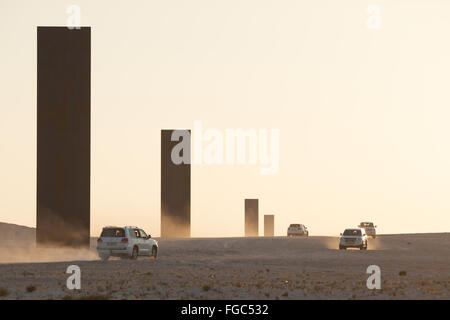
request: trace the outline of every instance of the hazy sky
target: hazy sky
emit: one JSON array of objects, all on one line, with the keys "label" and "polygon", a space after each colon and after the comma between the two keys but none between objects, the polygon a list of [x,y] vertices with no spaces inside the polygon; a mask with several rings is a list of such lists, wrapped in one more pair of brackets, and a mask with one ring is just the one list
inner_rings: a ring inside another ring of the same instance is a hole
[{"label": "hazy sky", "polygon": [[[280,133],[280,167],[277,175],[261,176],[257,166],[193,165],[192,170],[192,236],[242,236],[244,232],[244,198],[260,198],[260,235],[263,229],[263,214],[275,214],[275,234],[284,235],[289,223],[305,223],[313,235],[334,235],[365,220],[375,221],[381,233],[450,231],[450,96],[450,2],[445,0],[371,1],[275,0],[65,1],[0,0],[0,221],[36,226],[36,26],[66,25],[68,4],[80,5],[82,25],[92,27],[92,94],[91,233],[96,236],[104,225],[138,225],[157,237],[160,231],[160,130],[164,128],[192,128],[195,120],[200,120],[205,128],[257,128],[278,129]],[[381,6],[381,30],[369,29],[366,23],[368,5]]]}]

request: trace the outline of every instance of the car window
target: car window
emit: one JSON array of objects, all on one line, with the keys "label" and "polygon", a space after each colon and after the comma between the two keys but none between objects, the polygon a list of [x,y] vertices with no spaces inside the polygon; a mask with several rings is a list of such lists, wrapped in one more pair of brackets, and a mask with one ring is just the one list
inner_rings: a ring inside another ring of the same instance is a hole
[{"label": "car window", "polygon": [[361,236],[361,230],[356,230],[346,229],[343,234],[343,235],[348,236]]},{"label": "car window", "polygon": [[133,229],[128,233],[130,233],[130,237],[135,238],[139,238],[140,236],[139,231],[137,229]]},{"label": "car window", "polygon": [[102,230],[101,237],[125,237],[125,230],[122,228],[105,228]]},{"label": "car window", "polygon": [[139,229],[139,231],[141,238],[147,238],[147,234],[141,229]]}]

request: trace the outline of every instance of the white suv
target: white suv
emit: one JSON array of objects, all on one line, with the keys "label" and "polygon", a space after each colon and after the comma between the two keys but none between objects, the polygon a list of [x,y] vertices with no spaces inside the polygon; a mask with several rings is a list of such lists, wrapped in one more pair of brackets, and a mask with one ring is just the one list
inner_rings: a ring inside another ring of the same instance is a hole
[{"label": "white suv", "polygon": [[309,234],[307,227],[301,224],[291,224],[288,229],[287,232],[287,236],[308,236]]},{"label": "white suv", "polygon": [[368,246],[368,243],[367,236],[364,229],[362,228],[354,228],[352,229],[345,229],[344,233],[342,234],[341,232],[341,235],[339,245],[339,249],[355,248],[359,248],[361,250],[367,250]]},{"label": "white suv", "polygon": [[371,236],[372,238],[376,238],[376,229],[374,229],[378,226],[373,226],[375,225],[371,222],[362,222],[357,226],[360,228],[364,228],[366,232],[367,236]]},{"label": "white suv", "polygon": [[137,227],[127,226],[125,227],[104,227],[100,236],[97,241],[97,249],[99,256],[102,260],[107,260],[110,256],[119,257],[123,259],[136,259],[140,256],[153,256],[156,260],[158,249],[158,245],[157,241],[148,236],[143,230]]}]

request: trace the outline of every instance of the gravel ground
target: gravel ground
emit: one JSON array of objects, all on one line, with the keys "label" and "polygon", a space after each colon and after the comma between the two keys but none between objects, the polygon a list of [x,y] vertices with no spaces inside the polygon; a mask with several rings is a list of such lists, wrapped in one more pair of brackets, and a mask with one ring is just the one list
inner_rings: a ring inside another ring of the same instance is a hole
[{"label": "gravel ground", "polygon": [[[369,240],[369,250],[337,250],[338,238],[330,237],[288,238],[284,237],[262,238],[207,238],[174,240],[159,239],[159,259],[141,257],[136,261],[115,259],[103,262],[97,258],[94,240],[90,250],[56,249],[36,249],[33,245],[5,246],[0,250],[0,299],[450,299],[450,233],[441,234],[385,235]],[[81,290],[69,290],[66,286],[67,275],[66,270],[69,265],[78,265],[81,269]],[[366,270],[369,265],[378,265],[381,269],[381,290],[369,290],[366,286],[367,275]]]}]

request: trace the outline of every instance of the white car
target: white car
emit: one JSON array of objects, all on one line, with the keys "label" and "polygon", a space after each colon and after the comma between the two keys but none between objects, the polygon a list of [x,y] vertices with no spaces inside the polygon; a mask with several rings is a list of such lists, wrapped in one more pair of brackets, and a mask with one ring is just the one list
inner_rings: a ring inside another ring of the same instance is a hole
[{"label": "white car", "polygon": [[287,236],[308,236],[309,234],[307,227],[302,224],[291,224],[288,228],[287,232]]},{"label": "white car", "polygon": [[364,228],[366,232],[367,236],[371,236],[372,238],[376,238],[376,229],[374,229],[378,226],[373,226],[375,225],[371,222],[362,222],[357,226],[360,228]]},{"label": "white car", "polygon": [[100,236],[97,241],[97,249],[99,256],[102,260],[107,260],[110,256],[119,257],[123,259],[131,259],[136,260],[140,256],[152,256],[156,259],[158,251],[158,243],[148,235],[141,229],[137,227],[126,226],[124,227],[104,227]]},{"label": "white car", "polygon": [[339,249],[355,248],[359,248],[361,250],[367,250],[368,246],[368,241],[367,236],[364,229],[362,228],[354,228],[350,229],[345,229],[344,233],[341,233],[341,236],[339,242]]}]

